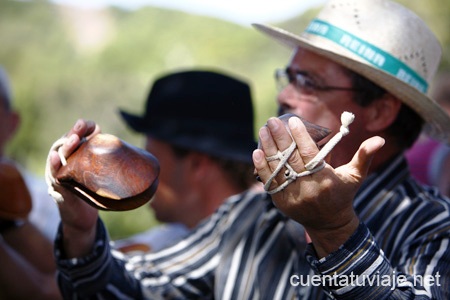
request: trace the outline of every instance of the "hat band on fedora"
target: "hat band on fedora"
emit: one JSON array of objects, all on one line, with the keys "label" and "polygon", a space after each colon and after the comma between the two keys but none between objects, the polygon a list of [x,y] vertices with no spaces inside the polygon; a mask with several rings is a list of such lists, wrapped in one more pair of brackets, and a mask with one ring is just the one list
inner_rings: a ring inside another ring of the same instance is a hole
[{"label": "hat band on fedora", "polygon": [[305,30],[307,33],[320,36],[329,40],[341,46],[350,51],[372,65],[390,74],[420,91],[425,94],[428,89],[428,83],[424,79],[408,66],[388,53],[348,32],[332,25],[329,23],[318,19],[314,19]]}]

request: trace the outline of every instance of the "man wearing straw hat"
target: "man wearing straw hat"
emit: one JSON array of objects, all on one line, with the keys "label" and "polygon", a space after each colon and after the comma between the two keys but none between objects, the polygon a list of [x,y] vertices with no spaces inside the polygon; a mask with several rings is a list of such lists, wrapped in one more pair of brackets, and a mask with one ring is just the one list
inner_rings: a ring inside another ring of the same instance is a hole
[{"label": "man wearing straw hat", "polygon": [[[293,54],[287,66],[275,73],[281,89],[278,98],[280,113],[290,112],[332,130],[334,134],[320,150],[309,136],[299,118],[289,118],[289,132],[280,119],[272,118],[259,132],[261,148],[254,151],[253,158],[257,173],[268,193],[262,194],[244,193],[225,202],[213,216],[184,241],[160,253],[126,260],[110,253],[106,231],[96,211],[55,185],[55,189],[64,195],[65,200],[60,206],[63,226],[56,245],[60,275],[60,286],[64,295],[75,297],[134,298],[213,299],[450,299],[450,202],[432,189],[422,187],[410,177],[403,153],[416,139],[424,123],[441,139],[449,141],[450,118],[425,94],[439,63],[440,46],[433,34],[415,14],[396,3],[386,0],[331,0],[300,36],[267,25],[255,25],[257,29],[292,48]],[[74,151],[81,137],[94,133],[94,124],[82,121],[69,132],[70,142],[61,146],[60,151],[65,157]],[[49,155],[53,173],[60,167],[60,160],[55,150]]]}]

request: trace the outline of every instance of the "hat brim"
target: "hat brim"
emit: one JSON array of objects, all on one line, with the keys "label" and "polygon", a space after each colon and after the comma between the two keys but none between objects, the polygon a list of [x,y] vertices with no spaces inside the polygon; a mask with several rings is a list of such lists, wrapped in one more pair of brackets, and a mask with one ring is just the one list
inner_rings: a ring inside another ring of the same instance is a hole
[{"label": "hat brim", "polygon": [[258,30],[279,42],[291,48],[301,47],[321,55],[369,79],[394,95],[418,113],[424,120],[427,124],[427,129],[431,136],[450,144],[450,116],[433,100],[413,87],[393,76],[381,70],[375,68],[359,57],[347,50],[319,36],[312,36],[305,34],[305,36],[298,36],[279,28],[268,25],[258,24],[251,24]]},{"label": "hat brim", "polygon": [[120,114],[124,120],[127,124],[129,126],[135,131],[141,133],[146,133],[147,129],[145,125],[145,122],[143,117],[128,113],[128,112],[121,110],[119,110]]},{"label": "hat brim", "polygon": [[241,141],[231,142],[223,142],[220,138],[216,139],[213,138],[203,139],[196,137],[175,134],[173,133],[169,135],[161,133],[160,130],[151,130],[148,126],[148,121],[144,117],[131,114],[120,109],[119,111],[122,117],[129,127],[133,130],[140,133],[147,134],[155,138],[166,142],[176,146],[197,151],[218,157],[246,163],[252,163],[252,152],[257,146],[256,142],[254,141],[243,143]]}]

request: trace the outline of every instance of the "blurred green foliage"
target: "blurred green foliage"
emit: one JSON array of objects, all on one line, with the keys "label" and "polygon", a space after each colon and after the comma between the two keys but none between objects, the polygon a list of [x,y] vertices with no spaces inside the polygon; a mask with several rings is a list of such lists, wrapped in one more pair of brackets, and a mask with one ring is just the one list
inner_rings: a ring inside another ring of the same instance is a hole
[{"label": "blurred green foliage", "polygon": [[[78,118],[93,119],[102,127],[103,132],[114,134],[131,143],[142,146],[143,139],[126,128],[117,112],[119,107],[138,114],[142,111],[145,99],[153,80],[161,74],[183,68],[209,68],[221,70],[238,76],[252,84],[255,110],[255,130],[264,124],[268,117],[276,114],[276,91],[273,79],[273,70],[286,64],[290,54],[289,50],[270,40],[249,26],[245,27],[217,19],[183,13],[178,11],[147,7],[134,11],[128,11],[114,7],[99,11],[90,11],[58,6],[43,0],[23,1],[1,0],[0,5],[0,64],[4,66],[10,75],[14,94],[14,106],[22,115],[22,126],[7,150],[9,155],[37,174],[42,175],[48,150],[51,144],[71,127]],[[450,58],[450,18],[450,3],[441,0],[411,1],[401,0],[405,5],[411,7],[428,22],[443,44],[444,53],[443,68],[449,66]],[[134,211],[125,213],[102,213],[113,238],[122,237],[147,228],[156,223],[148,207],[144,206]],[[296,33],[300,33],[318,9],[312,9],[300,17],[278,25]]]}]

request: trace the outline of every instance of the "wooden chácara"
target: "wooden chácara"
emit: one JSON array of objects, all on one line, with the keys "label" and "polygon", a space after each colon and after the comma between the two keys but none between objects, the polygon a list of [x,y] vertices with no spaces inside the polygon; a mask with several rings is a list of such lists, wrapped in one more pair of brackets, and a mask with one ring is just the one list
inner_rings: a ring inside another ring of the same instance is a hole
[{"label": "wooden ch\u00e1cara", "polygon": [[119,211],[135,209],[151,200],[157,188],[159,172],[159,163],[153,155],[144,150],[129,144],[110,134],[98,134],[81,143],[77,150],[67,158],[67,164],[58,171],[56,178],[60,184],[83,199],[91,205],[99,209]]}]

